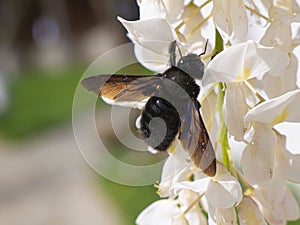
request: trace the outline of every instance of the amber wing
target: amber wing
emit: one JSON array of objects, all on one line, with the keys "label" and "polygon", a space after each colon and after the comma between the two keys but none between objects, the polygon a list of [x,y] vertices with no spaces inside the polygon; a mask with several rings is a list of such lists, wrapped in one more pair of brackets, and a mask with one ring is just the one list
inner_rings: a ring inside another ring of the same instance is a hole
[{"label": "amber wing", "polygon": [[81,81],[82,86],[88,90],[93,92],[100,96],[113,100],[117,102],[130,102],[141,101],[153,95],[159,87],[162,79],[161,74],[153,75],[129,75],[113,74],[115,75],[107,74],[103,74],[86,78]]},{"label": "amber wing", "polygon": [[214,150],[212,145],[207,131],[204,124],[198,107],[192,101],[188,103],[187,112],[183,117],[181,123],[182,124],[179,139],[183,148],[189,153],[195,165],[200,168],[203,172],[209,176],[214,176],[216,172],[216,162]]}]

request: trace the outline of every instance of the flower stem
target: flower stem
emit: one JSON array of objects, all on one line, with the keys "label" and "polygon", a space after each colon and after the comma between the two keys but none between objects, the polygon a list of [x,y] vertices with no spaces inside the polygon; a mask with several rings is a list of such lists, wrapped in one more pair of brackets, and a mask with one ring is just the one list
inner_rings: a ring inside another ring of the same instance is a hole
[{"label": "flower stem", "polygon": [[264,102],[265,100],[263,96],[259,94],[251,84],[246,80],[244,82],[250,91],[258,98],[260,102],[258,103]]},{"label": "flower stem", "polygon": [[205,24],[208,20],[209,19],[212,17],[212,13],[210,13],[207,17],[202,20],[199,24],[186,35],[186,39],[188,39],[199,29],[204,25],[202,24]]},{"label": "flower stem", "polygon": [[228,152],[230,151],[230,148],[228,142],[227,131],[228,133],[226,125],[224,121],[224,117],[223,108],[225,92],[223,83],[219,82],[218,85],[218,100],[217,111],[219,112],[220,122],[221,123],[218,138],[218,142],[221,143],[222,149],[222,161],[225,166],[230,173],[230,160]]},{"label": "flower stem", "polygon": [[272,20],[265,16],[260,13],[254,9],[253,9],[246,5],[244,5],[246,9],[250,11],[252,13],[264,19],[268,22],[272,22]]},{"label": "flower stem", "polygon": [[203,196],[205,194],[202,194],[196,198],[192,203],[190,206],[189,204],[189,206],[183,213],[184,216],[192,207],[198,203]]},{"label": "flower stem", "polygon": [[[179,31],[181,27],[187,23],[190,19],[199,13],[201,12],[199,11],[213,0],[208,0],[206,1],[201,5],[200,6],[195,8],[195,10],[194,10],[186,17],[182,20],[182,22],[177,25],[175,29],[176,34],[177,34],[180,39],[184,39],[181,41],[185,41],[184,40],[189,38],[187,37],[185,38],[180,31]],[[190,4],[192,4],[191,2]]]},{"label": "flower stem", "polygon": [[240,225],[239,215],[238,208],[236,207],[234,207],[236,215],[237,225]]}]

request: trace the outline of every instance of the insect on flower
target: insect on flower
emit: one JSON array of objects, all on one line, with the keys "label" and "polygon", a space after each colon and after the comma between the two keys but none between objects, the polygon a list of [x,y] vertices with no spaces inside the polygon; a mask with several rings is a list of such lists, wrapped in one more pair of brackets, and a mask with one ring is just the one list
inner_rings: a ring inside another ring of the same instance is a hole
[{"label": "insect on flower", "polygon": [[132,103],[136,102],[147,101],[141,112],[139,129],[141,136],[150,147],[159,151],[166,151],[172,144],[177,136],[184,150],[188,152],[196,167],[198,167],[209,176],[214,176],[216,172],[216,163],[215,154],[209,136],[202,119],[200,112],[200,105],[197,99],[201,88],[196,84],[195,79],[202,79],[204,72],[204,64],[199,57],[206,52],[206,45],[204,52],[199,55],[191,53],[182,57],[179,47],[180,59],[176,63],[176,49],[178,46],[176,42],[171,42],[169,49],[171,67],[161,74],[151,75],[132,75],[110,74],[102,74],[86,78],[80,82],[84,88],[95,93],[103,98],[117,103],[128,102]]}]

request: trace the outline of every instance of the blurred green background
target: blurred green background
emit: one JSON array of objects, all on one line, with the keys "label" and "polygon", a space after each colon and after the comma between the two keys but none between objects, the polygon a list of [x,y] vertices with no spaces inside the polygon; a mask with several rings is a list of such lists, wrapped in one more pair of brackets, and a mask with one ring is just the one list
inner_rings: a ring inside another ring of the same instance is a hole
[{"label": "blurred green background", "polygon": [[[94,173],[81,156],[74,141],[71,121],[73,97],[78,84],[88,65],[107,51],[129,41],[126,37],[125,31],[117,21],[115,16],[120,16],[129,20],[138,19],[138,9],[134,0],[90,0],[86,1],[74,0],[33,0],[19,1],[1,0],[0,5],[0,25],[2,30],[0,34],[0,168],[0,224],[18,225],[31,224],[52,224],[69,225],[76,224],[103,225],[125,225],[134,224],[135,219],[141,210],[159,197],[153,185],[142,187],[133,187],[121,185],[110,181]],[[128,73],[144,73],[149,72],[138,66],[134,66]],[[122,154],[123,146],[112,144],[118,153]],[[97,109],[101,112],[104,104],[100,103]],[[290,224],[300,224],[299,221]]]},{"label": "blurred green background", "polygon": [[[126,19],[133,20],[138,18],[138,9],[134,0],[91,0],[87,1],[73,0],[33,0],[19,1],[1,0],[0,5],[0,23],[2,31],[0,33],[0,169],[0,224],[20,225],[27,224],[91,224],[122,224],[126,225],[133,224],[138,213],[151,202],[158,198],[156,190],[152,185],[144,187],[133,187],[117,184],[103,178],[90,169],[80,154],[75,143],[72,130],[72,106],[74,94],[80,79],[90,63],[110,49],[128,42],[125,31],[115,18],[121,16]],[[128,72],[144,71],[139,65]],[[122,152],[123,147],[117,144],[116,151]],[[102,111],[102,103],[96,110]]]}]

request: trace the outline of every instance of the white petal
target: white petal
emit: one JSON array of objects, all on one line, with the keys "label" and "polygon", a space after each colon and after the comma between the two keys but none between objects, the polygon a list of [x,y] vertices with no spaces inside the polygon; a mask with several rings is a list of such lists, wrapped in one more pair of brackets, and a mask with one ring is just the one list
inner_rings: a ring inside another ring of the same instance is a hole
[{"label": "white petal", "polygon": [[214,206],[210,206],[208,214],[209,216],[209,225],[221,225],[219,224],[226,225],[237,225],[237,221],[235,209],[233,207],[227,208],[215,208]]},{"label": "white petal", "polygon": [[279,49],[284,52],[290,52],[291,50],[291,39],[292,35],[291,34],[291,30],[290,26],[285,25],[283,22],[276,20],[278,21],[273,21],[268,28],[265,34],[262,38],[260,43],[266,46],[275,47]]},{"label": "white petal", "polygon": [[283,121],[290,122],[300,122],[299,106],[300,104],[300,89],[292,91],[287,93],[276,98],[271,99],[264,102],[249,110],[245,117],[245,121],[252,121],[264,123],[274,125]]},{"label": "white petal", "polygon": [[[242,0],[235,0],[231,1],[225,0],[219,1],[221,0],[214,0],[213,3],[213,19],[216,26],[220,32],[221,33],[225,33],[229,38],[233,34],[235,38],[236,38],[242,42],[247,34],[248,27],[246,11]],[[227,37],[224,38],[227,39]]]},{"label": "white petal", "polygon": [[[201,210],[198,204],[195,204],[195,202],[198,198],[199,200],[199,194],[196,193],[190,190],[185,189],[185,190],[180,191],[179,195],[178,196],[178,201],[180,204],[180,208],[182,212],[183,212],[188,209],[189,209],[187,213],[185,214],[185,218],[184,218],[188,225],[192,225],[207,224],[206,219],[201,211]],[[193,205],[192,207],[190,206]]]},{"label": "white petal", "polygon": [[[276,152],[275,161],[275,165],[274,174],[269,185],[259,189],[255,189],[254,194],[255,199],[259,202],[262,211],[265,217],[270,224],[286,224],[286,221],[291,210],[291,215],[295,215],[294,204],[294,199],[289,200],[291,196],[287,196],[287,190],[286,183],[289,166],[288,161],[289,157],[286,153],[285,146],[285,136],[278,136],[278,144]],[[293,206],[291,208],[290,204]],[[298,205],[296,208],[298,209]]]},{"label": "white petal", "polygon": [[213,12],[212,10],[213,15],[213,19],[216,26],[217,27],[227,34],[229,36],[231,36],[232,32],[232,27],[230,13],[230,1],[226,0],[214,0],[213,3]]},{"label": "white petal", "polygon": [[161,197],[175,197],[174,186],[178,182],[186,180],[188,176],[189,170],[188,171],[189,166],[186,160],[186,159],[190,157],[188,155],[178,144],[178,146],[175,152],[169,156],[164,165],[162,172],[161,181],[159,185],[159,188],[158,193],[159,193]]},{"label": "white petal", "polygon": [[238,206],[238,213],[240,224],[241,225],[253,225],[251,224],[260,225],[265,225],[267,224],[261,212],[258,207],[258,206],[251,198],[246,196],[247,197],[244,197],[240,204]]},{"label": "white petal", "polygon": [[134,49],[135,55],[137,59],[143,66],[152,71],[154,71],[160,73],[164,72],[169,66],[169,55],[165,54],[163,54],[153,51],[147,49],[137,43],[137,44],[134,45]]},{"label": "white petal", "polygon": [[226,208],[231,207],[239,202],[241,199],[242,194],[238,184],[234,181],[229,181],[225,182],[211,182],[209,185],[207,190],[205,194],[207,199],[211,204],[212,205],[217,208]]},{"label": "white petal", "polygon": [[200,179],[191,182],[187,181],[182,182],[178,183],[174,186],[174,188],[177,193],[182,190],[186,189],[188,190],[192,190],[192,191],[197,193],[201,195],[202,194],[206,191],[210,182],[210,178],[208,177]]},{"label": "white petal", "polygon": [[217,224],[228,225],[237,225],[237,221],[235,209],[232,207],[224,209],[218,208],[216,210],[216,216]]},{"label": "white petal", "polygon": [[297,89],[297,84],[296,86],[297,79],[297,75],[298,61],[295,55],[293,54],[292,53],[289,66],[281,73],[273,75],[268,73],[263,77],[263,89],[270,99],[271,98],[277,97],[287,92]]},{"label": "white petal", "polygon": [[138,0],[140,18],[141,20],[153,18],[166,18],[166,13],[167,13],[164,7],[163,8],[163,3],[162,1],[142,0]]},{"label": "white petal", "polygon": [[232,25],[233,29],[234,37],[241,41],[243,41],[245,38],[247,34],[248,30],[248,20],[245,7],[244,4],[244,2],[240,0],[234,0],[230,2],[231,9],[230,7],[230,9]]},{"label": "white petal", "polygon": [[[271,74],[275,74],[275,75],[281,72],[288,67],[289,63],[290,63],[290,59],[287,53],[285,53],[281,51],[276,48],[271,47],[267,47],[259,46],[258,44],[257,50],[260,60],[263,60],[267,67],[268,68],[266,72],[268,72]],[[251,76],[254,77],[259,77],[259,75],[255,75],[257,76]],[[260,71],[260,69],[256,71],[259,73]]]},{"label": "white petal", "polygon": [[269,183],[273,175],[274,167],[274,155],[276,148],[276,138],[275,134],[271,128],[258,124],[254,126],[255,132],[252,142],[248,145],[247,145],[242,154],[241,163],[245,178],[247,179],[250,184],[265,185]]},{"label": "white petal", "polygon": [[174,218],[176,218],[179,214],[180,216],[180,211],[177,205],[178,203],[175,201],[165,199],[163,200],[159,200],[155,202],[150,205],[140,213],[136,220],[136,224],[139,225],[173,225]]},{"label": "white petal", "polygon": [[183,10],[184,2],[184,0],[180,0],[176,1],[176,4],[170,0],[138,0],[139,3],[140,19],[159,18],[164,18],[171,23],[177,21],[180,16]]},{"label": "white petal", "polygon": [[118,19],[127,30],[129,36],[133,41],[138,43],[144,47],[160,54],[164,54],[168,52],[170,42],[175,40],[172,29],[166,20],[161,18],[156,18],[143,20],[131,21],[127,21],[118,16]]},{"label": "white petal", "polygon": [[288,153],[285,146],[286,146],[286,140],[285,136],[279,135],[277,135],[277,148],[275,154],[275,159],[273,176],[271,180],[270,186],[267,189],[272,197],[270,198],[273,198],[280,202],[282,200],[284,191],[286,185],[286,181],[288,177],[289,169],[290,168],[289,161],[290,158],[287,153]]},{"label": "white petal", "polygon": [[250,41],[243,43],[234,45],[226,49],[217,55],[208,65],[203,78],[202,84],[205,86],[211,83],[220,81],[225,82],[238,82],[249,79],[254,78],[261,79],[265,73],[278,73],[287,67],[289,63],[289,59],[287,55],[274,48],[260,46]]},{"label": "white petal", "polygon": [[270,16],[273,20],[272,22],[274,22],[274,20],[278,20],[282,21],[286,26],[290,25],[293,21],[294,17],[296,13],[293,8],[293,2],[296,2],[293,0],[284,1],[282,0],[275,0],[273,4],[274,4],[273,7],[270,8],[270,13],[269,11]]},{"label": "white petal", "polygon": [[185,217],[186,216],[180,216],[182,217],[175,218],[175,219],[172,224],[173,225],[189,225],[189,223]]},{"label": "white petal", "polygon": [[283,194],[283,198],[281,198],[279,202],[275,195],[272,200],[271,198],[269,202],[264,202],[262,205],[263,213],[267,221],[271,224],[279,225],[286,224],[287,220],[293,220],[298,219],[300,215],[299,212],[299,206],[295,198],[287,187],[282,193]]},{"label": "white petal", "polygon": [[186,214],[186,218],[188,222],[188,225],[207,225],[207,220],[203,213],[202,212],[199,207],[196,208],[194,207]]},{"label": "white petal", "polygon": [[235,141],[243,141],[245,132],[249,129],[249,123],[245,123],[244,121],[244,117],[248,111],[248,107],[246,101],[246,97],[244,94],[243,89],[241,84],[237,83],[237,84],[233,83],[232,84],[228,84],[227,87],[225,95],[224,106],[225,110],[224,111],[224,116],[225,122],[227,126],[229,134],[234,136]]},{"label": "white petal", "polygon": [[224,82],[234,82],[237,78],[239,74],[243,69],[243,64],[245,57],[246,52],[247,48],[245,43],[241,44],[234,45],[226,49],[213,58],[213,59],[208,65],[204,74],[204,76],[202,80],[202,85],[205,86],[215,82],[223,81]]},{"label": "white petal", "polygon": [[205,194],[207,200],[213,207],[220,208],[228,208],[233,206],[239,203],[242,199],[242,190],[239,182],[232,176],[229,173],[226,169],[224,165],[218,163],[217,173],[213,179],[209,184],[207,188],[207,190]]}]

